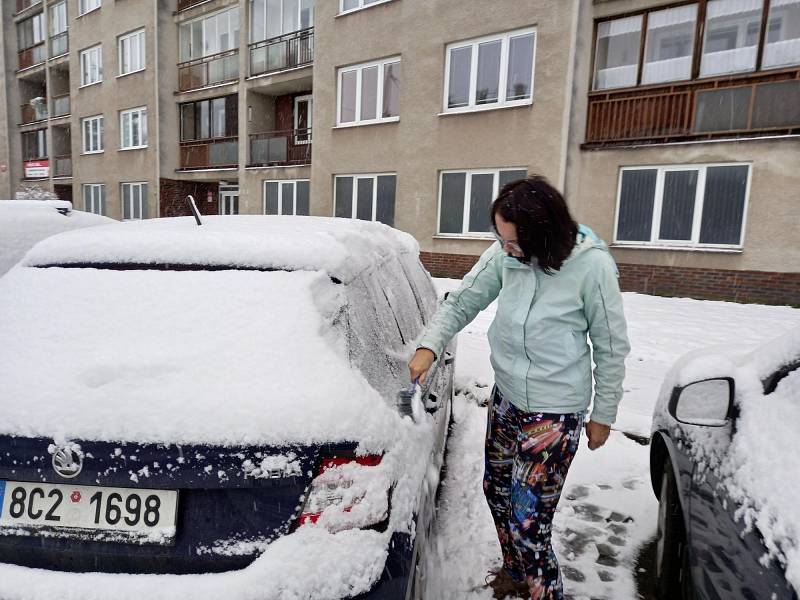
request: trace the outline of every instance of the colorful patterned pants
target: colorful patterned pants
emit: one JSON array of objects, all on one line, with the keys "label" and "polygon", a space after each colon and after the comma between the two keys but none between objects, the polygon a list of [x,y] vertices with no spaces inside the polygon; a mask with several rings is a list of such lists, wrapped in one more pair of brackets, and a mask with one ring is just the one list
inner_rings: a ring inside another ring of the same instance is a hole
[{"label": "colorful patterned pants", "polygon": [[577,450],[584,419],[584,412],[568,414],[542,413],[528,413],[515,408],[495,387],[490,404],[485,450],[484,490],[495,524],[502,551],[505,569],[517,582],[527,581],[533,600],[563,600],[562,584],[557,559],[551,545],[551,530],[553,517],[569,467]]}]

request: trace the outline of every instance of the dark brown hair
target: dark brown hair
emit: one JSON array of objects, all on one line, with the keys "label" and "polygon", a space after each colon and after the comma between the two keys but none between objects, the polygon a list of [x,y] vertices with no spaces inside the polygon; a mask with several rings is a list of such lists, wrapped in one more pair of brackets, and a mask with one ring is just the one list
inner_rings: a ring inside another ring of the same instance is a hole
[{"label": "dark brown hair", "polygon": [[496,230],[495,216],[499,214],[503,219],[516,225],[518,243],[524,254],[521,262],[530,263],[534,257],[539,266],[545,273],[550,274],[560,269],[574,247],[578,230],[577,223],[573,220],[563,196],[542,176],[534,175],[524,179],[515,181],[505,185],[491,207],[491,223]]}]

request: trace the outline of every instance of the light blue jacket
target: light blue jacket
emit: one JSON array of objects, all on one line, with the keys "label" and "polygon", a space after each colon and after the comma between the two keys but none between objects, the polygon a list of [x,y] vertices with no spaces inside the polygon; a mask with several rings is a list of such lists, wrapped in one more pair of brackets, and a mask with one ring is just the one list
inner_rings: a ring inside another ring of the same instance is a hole
[{"label": "light blue jacket", "polygon": [[522,411],[534,412],[572,413],[587,410],[592,397],[592,358],[587,338],[588,333],[593,348],[595,393],[591,420],[608,425],[614,423],[622,392],[626,357],[630,349],[615,263],[606,246],[588,227],[580,226],[574,249],[559,271],[547,276],[538,266],[526,265],[504,253],[498,242],[485,251],[471,271],[465,276],[459,289],[450,294],[432,319],[418,345],[429,349],[439,356],[448,342],[494,300],[498,299],[497,312],[488,334],[496,385],[507,399]]}]

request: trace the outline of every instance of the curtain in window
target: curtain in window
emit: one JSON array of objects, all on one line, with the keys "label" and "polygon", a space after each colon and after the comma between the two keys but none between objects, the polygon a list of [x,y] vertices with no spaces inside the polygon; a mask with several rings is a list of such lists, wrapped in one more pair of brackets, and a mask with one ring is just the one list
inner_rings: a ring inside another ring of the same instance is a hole
[{"label": "curtain in window", "polygon": [[310,186],[309,181],[296,181],[296,191],[295,214],[298,215],[308,216],[310,213]]},{"label": "curtain in window", "polygon": [[698,175],[698,170],[690,170],[686,171],[665,171],[664,176],[664,184],[659,235],[659,239],[671,241],[679,240],[686,241],[691,240]]},{"label": "curtain in window", "polygon": [[448,88],[448,108],[455,108],[467,106],[469,102],[470,74],[471,68],[472,46],[450,49],[449,77]]},{"label": "curtain in window", "polygon": [[493,199],[494,183],[494,173],[487,174],[475,174],[471,175],[471,185],[469,219],[469,232],[489,232],[491,225],[489,213],[491,203]]},{"label": "curtain in window", "polygon": [[770,68],[788,66],[800,64],[800,0],[772,0],[770,7],[766,41],[762,61],[762,68]]},{"label": "curtain in window", "polygon": [[648,17],[645,57],[641,83],[646,84],[686,79],[690,78],[698,6],[694,4],[650,13]]},{"label": "curtain in window", "polygon": [[702,77],[750,71],[755,67],[763,4],[762,0],[710,0],[707,6],[707,10],[704,45],[700,71]]},{"label": "curtain in window", "polygon": [[595,64],[595,89],[606,89],[620,87],[632,86],[636,84],[641,35],[642,15],[602,22],[598,26]]},{"label": "curtain in window", "polygon": [[353,177],[336,177],[335,186],[335,217],[352,218]]},{"label": "curtain in window", "polygon": [[376,220],[390,226],[394,226],[396,183],[396,175],[377,176]]},{"label": "curtain in window", "polygon": [[623,170],[617,221],[617,240],[624,241],[650,241],[652,227],[657,169]]},{"label": "curtain in window", "polygon": [[275,181],[270,181],[265,183],[265,214],[270,215],[279,215],[279,183]]},{"label": "curtain in window", "polygon": [[374,181],[372,178],[357,178],[357,185],[356,212],[355,218],[364,220],[372,220],[373,189]]},{"label": "curtain in window", "polygon": [[742,225],[743,221],[747,179],[749,167],[745,165],[713,167],[707,168],[705,193],[699,242],[709,244],[726,244],[737,245],[741,244]]},{"label": "curtain in window", "polygon": [[463,233],[464,202],[466,181],[466,173],[460,173],[442,173],[441,187],[440,223],[439,228],[440,233]]}]

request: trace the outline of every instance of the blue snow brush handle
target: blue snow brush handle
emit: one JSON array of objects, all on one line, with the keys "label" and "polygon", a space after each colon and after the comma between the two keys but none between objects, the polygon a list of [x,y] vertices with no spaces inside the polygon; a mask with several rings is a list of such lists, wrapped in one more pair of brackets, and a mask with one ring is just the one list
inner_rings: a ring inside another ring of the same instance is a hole
[{"label": "blue snow brush handle", "polygon": [[413,398],[419,385],[419,378],[416,378],[411,387],[401,389],[398,394],[398,410],[402,416],[409,416],[413,418],[413,410],[412,406]]}]

